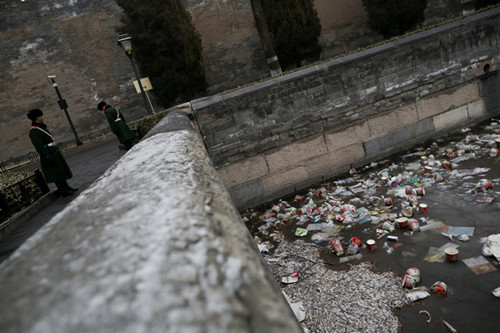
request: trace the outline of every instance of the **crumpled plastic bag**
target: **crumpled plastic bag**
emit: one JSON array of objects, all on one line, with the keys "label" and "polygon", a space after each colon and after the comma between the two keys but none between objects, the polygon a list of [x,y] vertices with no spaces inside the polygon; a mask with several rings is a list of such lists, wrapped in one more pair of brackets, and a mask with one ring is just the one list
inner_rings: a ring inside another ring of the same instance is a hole
[{"label": "crumpled plastic bag", "polygon": [[487,240],[486,247],[487,248],[483,249],[483,254],[490,254],[494,256],[500,263],[500,234],[496,234],[488,236]]}]

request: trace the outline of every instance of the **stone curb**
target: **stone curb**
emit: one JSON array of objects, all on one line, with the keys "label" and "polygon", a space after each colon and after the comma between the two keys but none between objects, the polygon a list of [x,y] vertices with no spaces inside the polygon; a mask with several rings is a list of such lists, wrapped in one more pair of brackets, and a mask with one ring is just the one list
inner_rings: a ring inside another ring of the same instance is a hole
[{"label": "stone curb", "polygon": [[38,213],[41,210],[56,200],[58,196],[55,191],[51,191],[40,198],[33,203],[28,207],[20,212],[15,214],[4,222],[0,224],[0,240],[2,240],[20,225],[28,220]]}]

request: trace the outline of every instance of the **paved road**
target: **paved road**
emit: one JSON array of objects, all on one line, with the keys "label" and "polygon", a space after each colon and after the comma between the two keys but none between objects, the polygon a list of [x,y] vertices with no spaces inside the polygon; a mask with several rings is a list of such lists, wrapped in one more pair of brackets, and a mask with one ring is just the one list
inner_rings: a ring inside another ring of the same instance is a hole
[{"label": "paved road", "polygon": [[[9,257],[21,244],[38,230],[60,211],[80,193],[85,189],[102,174],[116,161],[125,154],[125,150],[119,150],[118,146],[118,142],[115,136],[108,136],[98,141],[74,148],[64,153],[66,159],[74,175],[68,182],[71,186],[80,189],[74,195],[66,198],[58,197],[34,216],[21,224],[4,239],[0,241],[0,262]],[[55,190],[54,184],[49,184],[50,189]],[[31,167],[36,168],[37,164]]]}]

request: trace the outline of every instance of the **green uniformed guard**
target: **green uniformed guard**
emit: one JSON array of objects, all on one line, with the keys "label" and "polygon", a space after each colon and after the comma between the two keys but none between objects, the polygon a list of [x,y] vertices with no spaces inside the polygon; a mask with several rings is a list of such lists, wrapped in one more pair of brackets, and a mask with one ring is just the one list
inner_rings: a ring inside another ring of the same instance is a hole
[{"label": "green uniformed guard", "polygon": [[54,139],[43,120],[43,112],[39,109],[32,109],[27,113],[27,117],[32,121],[32,126],[29,133],[30,140],[40,156],[40,161],[42,172],[47,183],[54,182],[57,188],[57,193],[64,196],[68,196],[74,193],[77,189],[72,188],[68,185],[67,180],[72,177],[72,173],[63,156],[57,146]]},{"label": "green uniformed guard", "polygon": [[126,150],[129,150],[133,145],[132,141],[135,137],[135,133],[129,128],[127,124],[123,114],[117,109],[107,104],[104,100],[98,104],[97,109],[104,112],[112,131],[117,137],[120,143],[124,145]]}]

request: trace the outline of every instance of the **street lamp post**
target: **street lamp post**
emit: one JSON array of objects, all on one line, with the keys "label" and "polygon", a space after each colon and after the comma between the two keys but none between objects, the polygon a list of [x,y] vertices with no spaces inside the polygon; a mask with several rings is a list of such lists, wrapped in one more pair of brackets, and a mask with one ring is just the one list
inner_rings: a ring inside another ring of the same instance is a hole
[{"label": "street lamp post", "polygon": [[149,104],[148,104],[145,92],[141,82],[140,77],[133,59],[132,46],[131,40],[132,38],[127,34],[121,34],[118,36],[118,40],[117,44],[121,46],[130,60],[141,92],[146,109],[148,114],[152,114],[152,111]]},{"label": "street lamp post", "polygon": [[77,146],[79,146],[83,144],[79,138],[77,134],[71,119],[67,110],[68,106],[66,102],[62,97],[57,84],[55,81],[56,75],[49,75],[48,78],[54,88],[59,99],[58,104],[61,110],[65,110],[64,111],[69,123],[75,137]]}]

